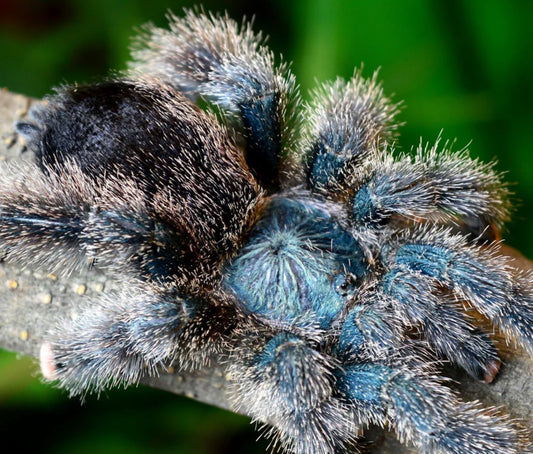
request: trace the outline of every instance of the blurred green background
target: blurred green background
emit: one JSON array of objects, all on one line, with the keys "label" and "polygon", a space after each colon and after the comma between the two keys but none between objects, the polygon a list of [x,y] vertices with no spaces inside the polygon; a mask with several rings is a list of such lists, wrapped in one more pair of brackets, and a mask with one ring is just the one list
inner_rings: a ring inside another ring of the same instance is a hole
[{"label": "blurred green background", "polygon": [[[227,11],[235,18],[255,16],[255,27],[270,36],[269,45],[286,59],[294,61],[293,68],[305,94],[316,83],[340,75],[347,78],[363,63],[367,76],[379,67],[386,92],[405,102],[400,121],[405,122],[399,144],[406,151],[423,140],[433,142],[442,131],[442,138],[456,142],[456,149],[469,145],[472,154],[485,160],[498,159],[498,169],[507,171],[507,180],[513,183],[517,211],[505,234],[506,241],[533,258],[533,243],[529,223],[533,206],[533,130],[533,55],[533,1],[470,0],[400,1],[373,0],[273,0],[260,2],[207,0],[202,3],[207,10]],[[256,445],[247,419],[170,394],[141,388],[113,391],[84,403],[67,399],[65,394],[38,383],[35,365],[28,358],[16,360],[12,353],[0,354],[0,439],[6,447],[11,439],[18,450],[51,453],[124,453],[243,453],[264,452],[267,443]],[[165,12],[170,8],[177,13],[194,2],[154,0],[0,0],[0,86],[39,98],[50,91],[50,87],[66,82],[90,82],[112,70],[125,68],[130,38],[136,27],[149,21],[165,26]]]}]

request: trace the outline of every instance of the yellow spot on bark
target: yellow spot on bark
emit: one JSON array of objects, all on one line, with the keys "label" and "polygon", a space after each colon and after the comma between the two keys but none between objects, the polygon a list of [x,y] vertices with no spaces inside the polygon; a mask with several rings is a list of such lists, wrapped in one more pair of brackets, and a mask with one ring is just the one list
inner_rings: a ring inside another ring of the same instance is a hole
[{"label": "yellow spot on bark", "polygon": [[49,293],[47,293],[42,296],[42,301],[44,304],[48,304],[51,303],[52,299],[52,295]]}]

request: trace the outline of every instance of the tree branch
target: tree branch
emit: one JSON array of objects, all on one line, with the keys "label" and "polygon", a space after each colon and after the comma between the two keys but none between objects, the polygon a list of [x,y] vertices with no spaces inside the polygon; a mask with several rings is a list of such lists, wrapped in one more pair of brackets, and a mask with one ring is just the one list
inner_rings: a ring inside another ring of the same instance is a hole
[{"label": "tree branch", "polygon": [[[76,311],[89,296],[114,290],[118,284],[100,272],[92,270],[66,278],[49,274],[44,270],[24,269],[2,262],[0,266],[0,347],[9,350],[37,357],[40,345],[46,333],[60,316]],[[489,405],[502,405],[514,417],[522,419],[524,426],[533,431],[533,361],[521,351],[502,349],[503,366],[497,379],[490,385],[478,383],[467,377],[460,371],[450,368],[446,368],[446,374],[456,380],[455,386],[467,400],[478,399]],[[226,382],[222,368],[212,367],[190,375],[173,371],[154,378],[146,378],[143,383],[229,410],[230,405],[225,394]],[[0,160],[8,161],[32,159],[31,153],[23,151],[23,143],[13,130],[13,123],[26,115],[33,101],[23,96],[12,94],[3,89],[0,93]],[[377,430],[370,430],[368,437],[375,441],[372,452],[383,454],[393,453],[400,454],[414,451],[398,444],[391,435]],[[510,248],[505,248],[505,253],[515,256],[517,266],[532,270],[533,264]]]}]

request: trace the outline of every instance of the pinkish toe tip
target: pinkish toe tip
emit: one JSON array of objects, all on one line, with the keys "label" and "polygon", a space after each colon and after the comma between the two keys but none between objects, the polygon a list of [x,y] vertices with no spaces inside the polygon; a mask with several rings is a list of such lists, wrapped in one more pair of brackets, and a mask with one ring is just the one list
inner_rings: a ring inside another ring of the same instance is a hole
[{"label": "pinkish toe tip", "polygon": [[498,373],[500,369],[501,363],[499,360],[497,360],[488,366],[487,371],[484,377],[484,382],[487,383],[491,383],[494,379]]},{"label": "pinkish toe tip", "polygon": [[40,366],[41,372],[44,378],[52,381],[55,377],[55,368],[54,355],[52,347],[50,343],[42,343],[40,350]]}]

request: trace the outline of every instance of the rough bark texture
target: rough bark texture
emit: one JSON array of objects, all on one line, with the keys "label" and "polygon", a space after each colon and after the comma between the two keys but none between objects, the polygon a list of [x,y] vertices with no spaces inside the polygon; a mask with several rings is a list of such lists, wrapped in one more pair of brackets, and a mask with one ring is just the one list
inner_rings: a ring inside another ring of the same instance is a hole
[{"label": "rough bark texture", "polygon": [[[6,263],[0,263],[0,347],[36,357],[45,334],[57,318],[77,309],[88,296],[108,291],[118,284],[99,272],[87,271],[80,275],[72,275],[67,278],[47,274],[46,270],[24,270]],[[506,349],[502,353],[504,364],[496,380],[490,385],[475,382],[459,371],[449,368],[445,372],[456,381],[454,385],[467,400],[480,400],[489,405],[501,405],[515,417],[520,419],[529,431],[533,431],[533,361],[522,352]],[[225,378],[221,369],[215,367],[190,375],[185,375],[175,372],[144,380],[145,384],[224,408],[230,407],[225,394]],[[21,95],[15,95],[3,90],[0,94],[0,161],[32,159],[31,154],[23,151],[23,144],[13,130],[13,122],[25,116],[33,101]],[[368,437],[375,441],[370,451],[374,453],[389,454],[415,453],[415,449],[402,446],[389,434],[373,428]],[[505,252],[515,256],[521,267],[531,269],[533,264],[510,249]]]}]

